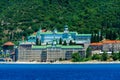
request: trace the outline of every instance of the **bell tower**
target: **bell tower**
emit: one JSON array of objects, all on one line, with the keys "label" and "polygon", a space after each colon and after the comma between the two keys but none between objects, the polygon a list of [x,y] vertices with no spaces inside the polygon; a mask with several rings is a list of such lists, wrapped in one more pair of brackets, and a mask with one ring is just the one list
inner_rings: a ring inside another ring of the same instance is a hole
[{"label": "bell tower", "polygon": [[68,33],[69,32],[68,27],[68,25],[65,25],[64,28],[64,33]]}]

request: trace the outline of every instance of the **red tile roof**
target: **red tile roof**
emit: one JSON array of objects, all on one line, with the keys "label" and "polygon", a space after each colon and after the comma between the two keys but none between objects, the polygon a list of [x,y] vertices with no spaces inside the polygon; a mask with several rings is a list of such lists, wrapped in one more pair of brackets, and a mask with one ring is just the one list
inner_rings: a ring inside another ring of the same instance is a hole
[{"label": "red tile roof", "polygon": [[116,40],[117,43],[120,43],[120,40]]},{"label": "red tile roof", "polygon": [[100,42],[94,42],[96,43],[92,43],[89,45],[94,46],[101,46],[103,44]]},{"label": "red tile roof", "polygon": [[89,44],[92,46],[100,46],[104,44],[109,44],[120,43],[120,40],[104,40],[100,42],[96,42]]},{"label": "red tile roof", "polygon": [[42,32],[46,32],[46,29],[42,29]]},{"label": "red tile roof", "polygon": [[3,46],[13,46],[15,44],[11,42],[7,42],[3,44],[5,45]]}]

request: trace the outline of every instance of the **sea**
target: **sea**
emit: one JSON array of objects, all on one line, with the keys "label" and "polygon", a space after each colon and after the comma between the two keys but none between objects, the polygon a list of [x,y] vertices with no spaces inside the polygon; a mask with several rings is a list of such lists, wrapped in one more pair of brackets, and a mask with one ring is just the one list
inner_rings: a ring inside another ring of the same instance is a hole
[{"label": "sea", "polygon": [[120,64],[0,64],[0,80],[120,80]]}]

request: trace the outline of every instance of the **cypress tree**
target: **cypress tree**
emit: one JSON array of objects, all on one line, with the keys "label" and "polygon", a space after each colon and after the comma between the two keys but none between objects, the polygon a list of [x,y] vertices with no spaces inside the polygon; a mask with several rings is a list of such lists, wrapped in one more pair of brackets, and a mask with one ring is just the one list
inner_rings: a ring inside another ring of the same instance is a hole
[{"label": "cypress tree", "polygon": [[41,45],[41,40],[39,40],[39,45]]},{"label": "cypress tree", "polygon": [[59,39],[59,44],[62,44],[62,38]]},{"label": "cypress tree", "polygon": [[100,37],[98,33],[96,36],[96,42],[99,42],[100,41]]},{"label": "cypress tree", "polygon": [[94,37],[94,42],[97,42],[98,40],[97,34],[95,34]]},{"label": "cypress tree", "polygon": [[99,41],[102,41],[103,39],[102,33],[99,38],[100,38]]},{"label": "cypress tree", "polygon": [[91,48],[89,46],[86,51],[86,58],[89,58],[91,55]]},{"label": "cypress tree", "polygon": [[63,45],[67,45],[66,39],[63,44]]},{"label": "cypress tree", "polygon": [[36,45],[38,45],[39,44],[38,40],[40,39],[36,38]]},{"label": "cypress tree", "polygon": [[71,41],[70,39],[69,45],[73,45],[72,39]]},{"label": "cypress tree", "polygon": [[91,39],[91,43],[94,42],[94,37],[92,32]]}]

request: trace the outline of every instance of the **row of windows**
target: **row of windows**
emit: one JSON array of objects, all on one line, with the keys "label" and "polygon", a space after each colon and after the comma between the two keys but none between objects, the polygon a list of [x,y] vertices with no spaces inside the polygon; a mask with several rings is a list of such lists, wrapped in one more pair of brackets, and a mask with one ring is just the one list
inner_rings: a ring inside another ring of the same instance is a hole
[{"label": "row of windows", "polygon": [[47,54],[47,52],[52,52],[57,53],[62,52],[66,52],[71,51],[69,52],[74,51],[82,51],[77,49],[75,50],[76,49],[73,50],[69,49],[71,50],[67,49],[67,51],[65,50],[53,49],[49,49],[51,50],[43,51],[27,51],[23,52],[25,51],[20,52],[21,54],[19,55],[39,55],[40,53],[45,54],[43,53]]},{"label": "row of windows", "polygon": [[36,39],[36,37],[29,37],[29,39]]}]

